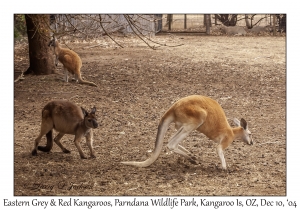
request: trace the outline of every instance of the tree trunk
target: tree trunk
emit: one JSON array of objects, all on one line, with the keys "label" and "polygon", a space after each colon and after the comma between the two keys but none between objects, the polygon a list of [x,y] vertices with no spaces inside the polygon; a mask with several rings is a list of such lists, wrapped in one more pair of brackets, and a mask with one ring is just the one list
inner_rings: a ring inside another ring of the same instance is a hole
[{"label": "tree trunk", "polygon": [[217,25],[217,19],[218,21],[217,15],[213,16],[215,17],[215,25]]},{"label": "tree trunk", "polygon": [[224,24],[222,25],[229,26],[236,26],[237,20],[237,15],[235,14],[217,14],[214,16]]},{"label": "tree trunk", "polygon": [[205,14],[204,16],[206,28],[206,34],[209,35],[210,35],[210,31],[211,21],[210,14]]},{"label": "tree trunk", "polygon": [[276,36],[276,16],[274,13],[273,18],[273,35]]},{"label": "tree trunk", "polygon": [[247,29],[251,29],[252,27],[252,26],[249,21],[248,15],[245,15],[245,20]]},{"label": "tree trunk", "polygon": [[237,20],[237,15],[233,14],[231,17],[231,18],[229,22],[229,26],[236,26]]},{"label": "tree trunk", "polygon": [[168,14],[167,17],[168,25],[168,29],[170,32],[172,28],[173,16],[172,14]]},{"label": "tree trunk", "polygon": [[50,22],[50,15],[25,15],[27,30],[28,39],[29,47],[29,57],[30,65],[25,74],[33,73],[37,75],[46,74],[50,74],[55,72],[55,69],[53,55],[53,50],[47,45],[50,40],[50,32],[49,28]]}]

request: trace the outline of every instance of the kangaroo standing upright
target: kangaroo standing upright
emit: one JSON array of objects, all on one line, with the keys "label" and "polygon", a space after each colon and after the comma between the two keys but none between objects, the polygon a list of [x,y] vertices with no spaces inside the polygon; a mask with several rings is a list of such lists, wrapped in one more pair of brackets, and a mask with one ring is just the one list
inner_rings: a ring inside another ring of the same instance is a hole
[{"label": "kangaroo standing upright", "polygon": [[66,48],[62,48],[56,38],[54,38],[49,42],[48,46],[53,46],[56,57],[55,64],[57,66],[59,60],[63,65],[63,66],[65,73],[65,81],[68,82],[68,72],[69,72],[74,75],[75,75],[75,80],[80,83],[85,84],[87,84],[93,86],[97,86],[96,84],[92,82],[86,81],[82,79],[80,70],[82,66],[82,62],[78,54],[73,51]]},{"label": "kangaroo standing upright", "polygon": [[[98,125],[95,114],[96,108],[92,108],[91,112],[87,112],[84,108],[80,107],[75,104],[65,100],[54,100],[45,105],[42,111],[42,119],[41,128],[39,136],[35,139],[34,146],[32,151],[32,155],[37,156],[37,149],[45,152],[49,152],[53,146],[53,136],[52,138],[53,128],[59,132],[55,138],[54,141],[62,150],[65,153],[71,153],[60,142],[61,138],[66,134],[70,134],[75,135],[74,143],[78,150],[81,158],[86,159],[86,157],[84,154],[80,145],[81,138],[84,136],[86,137],[86,142],[89,148],[91,157],[95,157],[95,156],[92,144],[93,144],[93,129],[98,127]],[[38,146],[38,145],[43,135],[46,135],[47,141],[47,146]]]},{"label": "kangaroo standing upright", "polygon": [[196,130],[202,133],[215,142],[218,143],[217,150],[217,154],[219,155],[223,169],[226,169],[226,164],[223,152],[223,150],[229,146],[234,139],[241,138],[246,144],[252,145],[253,143],[251,133],[248,129],[248,124],[242,117],[241,121],[234,119],[235,124],[239,127],[232,128],[229,124],[222,108],[216,101],[208,97],[197,95],[193,95],[181,99],[174,103],[163,116],[160,121],[158,128],[154,151],[150,158],[142,162],[122,162],[123,164],[141,167],[146,167],[152,164],[158,157],[162,149],[164,136],[170,124],[174,121],[177,131],[167,144],[168,148],[173,151],[188,158],[192,163],[196,163],[195,158],[192,154],[182,146],[178,144],[185,139],[192,131]]}]

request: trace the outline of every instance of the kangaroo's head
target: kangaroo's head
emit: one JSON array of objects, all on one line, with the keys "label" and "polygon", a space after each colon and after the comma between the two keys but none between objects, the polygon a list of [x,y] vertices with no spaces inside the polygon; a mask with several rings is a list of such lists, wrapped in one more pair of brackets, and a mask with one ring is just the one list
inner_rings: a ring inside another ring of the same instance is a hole
[{"label": "kangaroo's head", "polygon": [[93,107],[91,110],[91,112],[87,112],[84,108],[81,107],[84,117],[84,120],[86,127],[91,128],[96,128],[98,127],[98,123],[95,115],[96,109],[96,107]]},{"label": "kangaroo's head", "polygon": [[241,137],[244,142],[250,145],[253,145],[253,142],[252,135],[248,128],[248,123],[242,118],[240,122],[238,119],[234,118],[234,123],[238,126],[239,126],[243,128],[242,131]]}]

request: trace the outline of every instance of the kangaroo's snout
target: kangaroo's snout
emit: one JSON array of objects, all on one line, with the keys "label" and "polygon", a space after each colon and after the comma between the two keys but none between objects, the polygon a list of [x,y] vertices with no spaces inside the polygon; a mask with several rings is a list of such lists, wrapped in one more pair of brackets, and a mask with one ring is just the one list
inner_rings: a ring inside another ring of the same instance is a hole
[{"label": "kangaroo's snout", "polygon": [[245,142],[249,145],[253,145],[253,140],[251,136],[250,139],[249,139]]},{"label": "kangaroo's snout", "polygon": [[98,123],[95,121],[93,121],[93,125],[95,129],[96,128],[98,127]]}]

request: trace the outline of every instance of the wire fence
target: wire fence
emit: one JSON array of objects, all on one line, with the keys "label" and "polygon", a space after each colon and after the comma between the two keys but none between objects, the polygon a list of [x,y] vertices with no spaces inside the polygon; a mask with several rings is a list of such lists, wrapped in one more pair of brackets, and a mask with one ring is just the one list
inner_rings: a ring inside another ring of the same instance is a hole
[{"label": "wire fence", "polygon": [[[206,32],[206,25],[205,21],[204,14],[177,14],[169,15],[165,14],[161,16],[162,24],[161,31],[166,32]],[[227,15],[228,21],[231,21],[233,25],[239,26],[246,27],[246,16],[249,23],[250,27],[259,26],[269,26],[273,25],[274,21],[274,14],[247,14],[249,15],[241,14],[235,14],[233,15]],[[278,14],[275,21],[278,31],[286,31],[286,15]],[[226,20],[223,19],[224,23],[222,23],[221,18],[227,17],[224,15],[219,15],[219,19],[217,15],[211,15],[211,26],[226,24]],[[235,18],[233,20],[229,18]]]},{"label": "wire fence", "polygon": [[[118,14],[102,14],[80,15],[65,15],[57,14],[55,15],[51,15],[51,26],[55,34],[58,34],[62,36],[66,34],[84,38],[97,38],[112,33],[119,32],[126,35],[132,33],[151,37],[160,32],[195,32],[206,33],[206,20],[204,14],[175,14],[171,15],[165,14],[157,14],[153,15],[149,14],[145,15],[137,14],[128,15]],[[274,25],[274,17],[276,18],[275,22],[278,30],[286,32],[286,15],[260,14],[251,14],[247,15],[243,14],[233,14],[231,15],[221,14],[219,15],[210,15],[210,26],[222,25],[223,24],[228,26],[233,25],[245,27],[261,26],[262,27]]]}]

